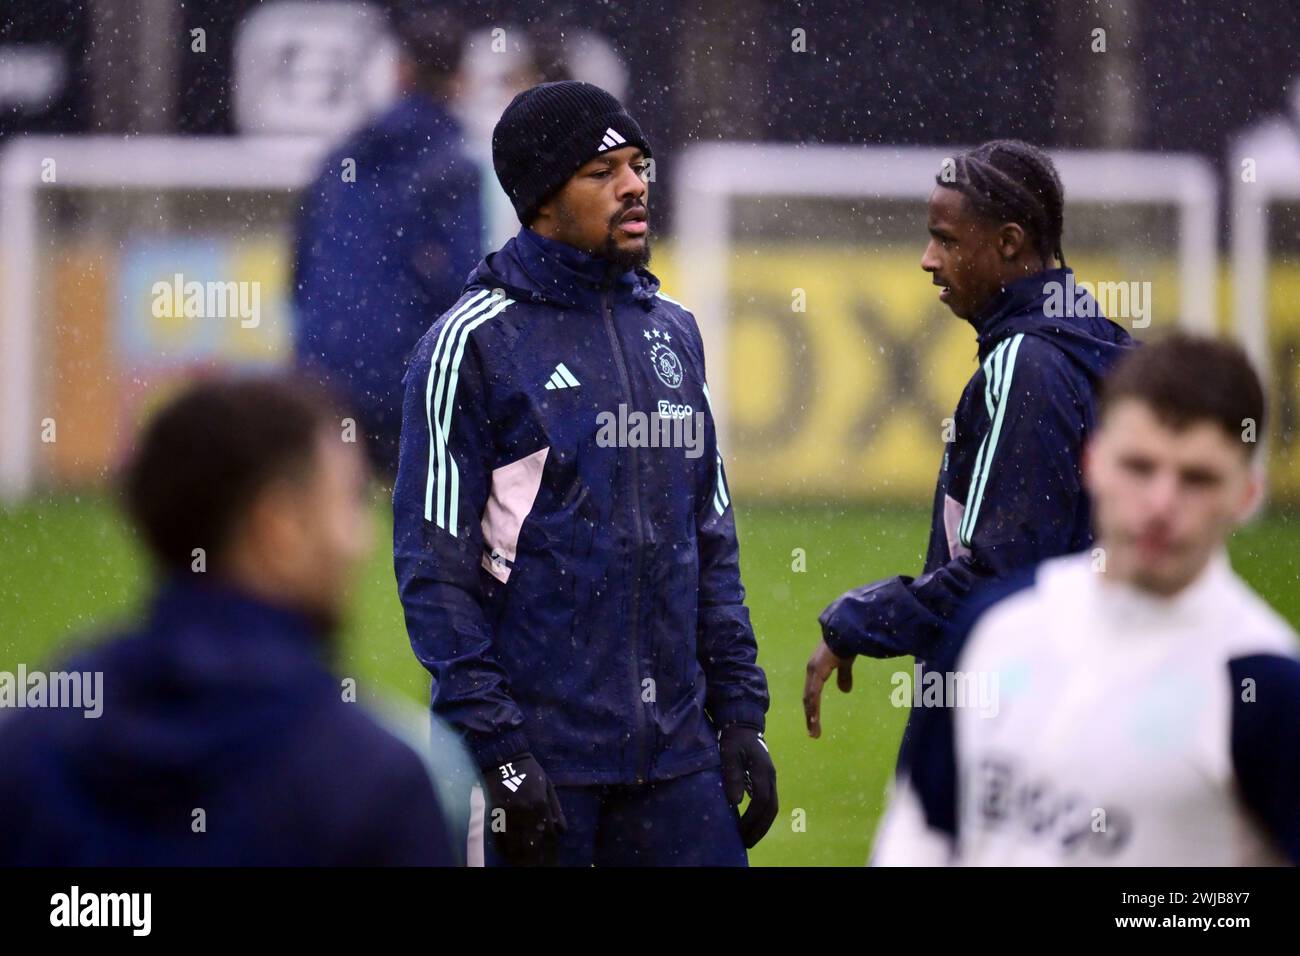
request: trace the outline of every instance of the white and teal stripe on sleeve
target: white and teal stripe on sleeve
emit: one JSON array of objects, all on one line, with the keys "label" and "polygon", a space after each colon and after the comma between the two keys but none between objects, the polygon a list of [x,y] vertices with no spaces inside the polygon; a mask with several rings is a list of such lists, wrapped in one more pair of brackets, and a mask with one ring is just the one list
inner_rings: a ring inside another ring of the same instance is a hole
[{"label": "white and teal stripe on sleeve", "polygon": [[984,363],[986,408],[989,414],[990,426],[979,446],[968,490],[966,505],[959,529],[959,542],[969,549],[971,545],[988,481],[993,466],[1007,405],[1009,401],[1017,354],[1024,334],[1018,333],[997,346]]},{"label": "white and teal stripe on sleeve", "polygon": [[514,302],[498,291],[481,290],[460,306],[442,325],[432,356],[426,390],[426,414],[429,427],[430,444],[425,503],[425,520],[435,520],[434,493],[435,483],[437,490],[436,515],[437,526],[446,530],[454,537],[458,534],[459,476],[458,466],[447,445],[450,434],[460,367],[468,337],[473,330]]},{"label": "white and teal stripe on sleeve", "polygon": [[656,296],[677,306],[688,312],[691,311],[685,307],[681,302],[665,294],[661,291],[655,291]]},{"label": "white and teal stripe on sleeve", "polygon": [[[716,480],[714,498],[714,507],[719,516],[723,514],[730,502],[723,472],[723,460],[719,449],[717,453],[716,464]],[[711,418],[713,414],[711,404],[711,398],[707,384],[703,382],[703,391]]]}]

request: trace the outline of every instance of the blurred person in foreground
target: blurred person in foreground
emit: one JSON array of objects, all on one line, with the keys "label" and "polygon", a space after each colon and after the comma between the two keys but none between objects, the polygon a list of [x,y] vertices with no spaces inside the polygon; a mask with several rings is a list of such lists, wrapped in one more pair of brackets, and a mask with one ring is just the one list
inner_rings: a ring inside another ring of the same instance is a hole
[{"label": "blurred person in foreground", "polygon": [[936,485],[925,564],[920,576],[897,575],[850,590],[831,603],[819,617],[822,636],[807,666],[803,701],[808,734],[820,737],[823,685],[835,673],[840,691],[851,690],[851,669],[856,655],[881,658],[911,655],[923,662],[939,649],[950,625],[1002,580],[1043,560],[1087,548],[1092,540],[1088,501],[1081,474],[1082,450],[1096,420],[1096,393],[1101,376],[1134,344],[1127,331],[1103,315],[1095,299],[1076,284],[1062,249],[1065,191],[1053,161],[1044,151],[1018,140],[993,140],[955,157],[938,172],[926,214],[929,240],[919,265],[939,289],[937,298],[975,330],[979,364],[960,396]]},{"label": "blurred person in foreground", "polygon": [[328,665],[354,569],[372,543],[367,468],[358,444],[343,440],[339,412],[316,386],[268,379],[212,380],[189,387],[149,423],[124,477],[126,509],[157,570],[156,586],[141,623],[64,663],[59,672],[103,675],[99,714],[72,708],[0,711],[0,863],[11,865],[454,865],[462,857],[422,756],[350,701]]},{"label": "blurred person in foreground", "polygon": [[963,705],[960,692],[914,711],[916,725],[902,756],[895,792],[873,852],[876,864],[1216,866],[1300,863],[1300,665],[1294,630],[1234,573],[1227,557],[1226,540],[1259,502],[1263,481],[1253,463],[1256,436],[1265,434],[1262,384],[1239,348],[1220,341],[1175,335],[1123,359],[1103,386],[1101,421],[1085,455],[1085,479],[1094,504],[1098,550],[1048,561],[1016,583],[946,650],[933,675],[954,689],[982,681],[997,691],[990,706]]},{"label": "blurred person in foreground", "polygon": [[401,376],[411,349],[446,301],[454,300],[483,250],[481,173],[467,153],[462,129],[450,110],[459,93],[465,33],[461,17],[421,5],[395,8],[391,19],[399,42],[399,98],[391,108],[330,152],[316,180],[304,191],[296,238],[293,297],[298,328],[295,346],[299,366],[343,395],[357,414],[375,469],[389,480],[395,472],[402,411]]}]

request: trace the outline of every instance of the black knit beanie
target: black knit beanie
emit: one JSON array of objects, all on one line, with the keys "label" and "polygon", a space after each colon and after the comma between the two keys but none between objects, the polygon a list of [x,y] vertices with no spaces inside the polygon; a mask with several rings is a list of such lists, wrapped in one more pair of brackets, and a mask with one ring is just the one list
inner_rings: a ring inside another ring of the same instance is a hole
[{"label": "black knit beanie", "polygon": [[648,158],[652,152],[639,126],[614,96],[594,85],[576,80],[542,83],[516,95],[496,125],[493,134],[493,163],[498,178],[523,224],[529,223],[539,206],[589,160],[602,153],[630,145],[639,147]]}]

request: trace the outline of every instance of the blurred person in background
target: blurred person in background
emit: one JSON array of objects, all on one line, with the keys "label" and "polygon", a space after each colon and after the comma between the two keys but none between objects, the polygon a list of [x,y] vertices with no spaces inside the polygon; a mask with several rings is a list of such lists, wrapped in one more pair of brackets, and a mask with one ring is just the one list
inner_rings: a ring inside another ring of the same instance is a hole
[{"label": "blurred person in background", "polygon": [[1104,384],[1099,425],[1085,453],[1085,481],[1094,506],[1098,550],[1048,561],[1010,582],[936,662],[937,673],[991,680],[999,697],[989,709],[961,705],[957,699],[917,708],[889,810],[877,836],[873,860],[877,864],[1204,866],[1300,864],[1300,668],[1295,631],[1231,569],[1226,540],[1258,505],[1264,480],[1252,462],[1265,426],[1265,400],[1260,380],[1239,348],[1217,340],[1175,335],[1127,355]]},{"label": "blurred person in background", "polygon": [[541,82],[568,79],[569,75],[545,43],[549,33],[507,25],[476,30],[467,35],[461,67],[461,91],[450,108],[464,130],[467,153],[480,169],[484,250],[498,247],[514,235],[518,225],[513,205],[496,179],[492,164],[492,133],[497,119],[517,94]]},{"label": "blurred person in background", "polygon": [[[463,860],[463,835],[457,840],[424,758],[351,701],[329,666],[349,584],[373,541],[366,461],[358,444],[344,440],[339,411],[315,384],[256,379],[201,382],[166,405],[146,429],[124,479],[127,512],[156,566],[157,583],[141,623],[63,664],[60,673],[102,674],[98,716],[69,707],[0,710],[0,865],[455,865]],[[435,759],[450,773],[468,762],[444,746]]]},{"label": "blurred person in background", "polygon": [[481,171],[466,154],[464,133],[451,108],[463,85],[461,65],[465,39],[462,17],[423,5],[395,6],[391,21],[399,41],[399,100],[386,112],[331,151],[314,183],[304,192],[295,245],[294,304],[297,320],[296,354],[298,365],[334,388],[355,408],[376,471],[390,479],[396,469],[402,398],[400,381],[408,354],[445,302],[454,299],[482,253]]}]

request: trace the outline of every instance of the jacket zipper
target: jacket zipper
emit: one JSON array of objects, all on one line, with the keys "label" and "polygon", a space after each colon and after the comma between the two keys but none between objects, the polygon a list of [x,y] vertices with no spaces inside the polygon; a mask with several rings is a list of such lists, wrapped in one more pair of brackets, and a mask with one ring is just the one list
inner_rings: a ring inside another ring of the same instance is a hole
[{"label": "jacket zipper", "polygon": [[[641,680],[639,655],[640,645],[639,595],[642,571],[641,564],[644,539],[639,498],[639,471],[636,447],[626,449],[630,454],[630,477],[632,512],[635,529],[635,550],[631,606],[633,647],[631,663],[632,688],[634,692],[638,742],[638,752],[636,766],[636,784],[644,783],[649,771],[645,766],[646,724],[645,706],[640,694]],[[629,409],[632,405],[632,389],[623,351],[614,326],[608,294],[602,294],[602,316],[626,397]]]}]

